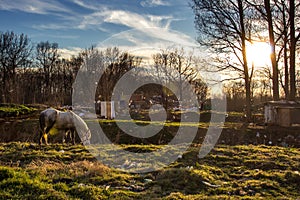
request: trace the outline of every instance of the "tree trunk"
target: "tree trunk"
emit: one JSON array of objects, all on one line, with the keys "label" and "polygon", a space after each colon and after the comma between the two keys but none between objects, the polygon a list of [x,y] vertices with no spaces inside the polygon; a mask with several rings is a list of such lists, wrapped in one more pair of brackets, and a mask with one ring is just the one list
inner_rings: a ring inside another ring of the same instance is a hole
[{"label": "tree trunk", "polygon": [[271,49],[271,55],[270,55],[273,73],[273,77],[272,81],[273,85],[273,100],[279,100],[279,89],[278,72],[278,68],[276,60],[275,43],[272,19],[272,16],[270,4],[270,0],[264,0],[265,7],[267,16],[268,26],[269,37]]},{"label": "tree trunk", "polygon": [[240,21],[241,29],[241,33],[242,51],[243,62],[244,72],[244,76],[246,95],[246,113],[247,121],[250,122],[251,120],[251,82],[249,76],[248,66],[246,50],[246,35],[245,30],[244,17],[242,0],[238,0],[239,19]]},{"label": "tree trunk", "polygon": [[295,61],[296,47],[295,28],[295,2],[294,0],[290,0],[290,7],[289,11],[290,19],[290,96],[289,100],[294,101],[296,96],[296,89],[295,70]]},{"label": "tree trunk", "polygon": [[282,7],[283,11],[282,10],[283,17],[282,15],[283,23],[283,43],[284,41],[283,47],[284,65],[284,85],[285,99],[288,100],[289,98],[289,73],[288,56],[288,46],[287,48],[288,40],[288,29],[286,19],[286,13],[285,4],[284,0],[281,0]]}]

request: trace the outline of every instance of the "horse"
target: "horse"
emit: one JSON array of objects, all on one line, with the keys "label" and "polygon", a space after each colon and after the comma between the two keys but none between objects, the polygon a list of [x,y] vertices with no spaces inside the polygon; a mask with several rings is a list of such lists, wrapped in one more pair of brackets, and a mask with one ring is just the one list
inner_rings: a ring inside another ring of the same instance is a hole
[{"label": "horse", "polygon": [[46,144],[48,144],[48,137],[49,131],[53,128],[57,129],[59,131],[64,131],[65,133],[63,136],[63,144],[65,141],[65,136],[70,137],[71,143],[73,140],[73,144],[75,144],[75,130],[76,130],[84,145],[90,145],[91,133],[86,123],[76,114],[72,111],[68,111],[64,112],[53,108],[49,108],[45,110],[44,110],[40,113],[39,120],[41,130],[40,135],[39,144],[41,145],[44,138]]}]

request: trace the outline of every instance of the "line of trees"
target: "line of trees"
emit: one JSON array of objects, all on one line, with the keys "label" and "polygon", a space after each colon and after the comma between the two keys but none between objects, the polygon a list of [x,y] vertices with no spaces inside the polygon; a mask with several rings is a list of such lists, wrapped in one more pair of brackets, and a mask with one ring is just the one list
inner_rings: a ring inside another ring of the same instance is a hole
[{"label": "line of trees", "polygon": [[[67,60],[60,57],[58,44],[46,41],[33,45],[26,34],[16,34],[12,32],[0,32],[0,103],[17,103],[34,104],[39,103],[51,105],[70,105],[72,101],[72,86],[79,69],[85,63],[88,71],[95,71],[104,70],[103,66],[108,66],[99,80],[94,80],[89,77],[85,78],[98,86],[94,100],[110,100],[115,85],[120,77],[130,70],[135,70],[136,75],[132,78],[155,78],[158,84],[165,82],[177,84],[180,89],[179,94],[185,89],[181,85],[184,79],[193,85],[200,103],[205,101],[209,92],[207,86],[199,77],[199,66],[213,72],[230,72],[230,82],[225,87],[225,91],[231,100],[233,106],[238,105],[234,102],[244,102],[247,106],[247,116],[251,118],[251,107],[256,95],[260,101],[269,100],[272,92],[274,100],[278,99],[275,87],[282,88],[286,99],[295,99],[297,89],[300,85],[300,72],[295,70],[299,51],[299,4],[295,4],[295,16],[293,28],[291,28],[290,9],[285,1],[277,1],[270,4],[273,23],[274,44],[276,63],[275,69],[266,67],[258,70],[248,61],[246,42],[252,42],[264,40],[270,41],[269,36],[271,31],[266,31],[269,24],[265,4],[258,4],[266,2],[242,0],[229,1],[225,0],[194,0],[195,21],[199,34],[198,42],[202,45],[208,47],[216,56],[211,60],[201,61],[182,49],[166,49],[157,54],[153,55],[152,60],[156,70],[150,72],[139,66],[143,62],[141,58],[122,51],[117,48],[109,48],[102,50],[93,47],[84,50],[77,55]],[[164,105],[168,102],[168,91],[162,87],[159,91]],[[174,70],[178,71],[177,75],[172,74]],[[290,34],[292,29],[296,34]],[[279,12],[280,8],[286,12]],[[180,94],[178,100],[182,99]]]},{"label": "line of trees", "polygon": [[0,102],[5,103],[45,103],[61,105],[62,104],[71,101],[72,84],[76,73],[81,64],[82,60],[74,57],[70,60],[61,59],[58,52],[58,43],[41,42],[36,45],[33,45],[27,35],[23,34],[23,33],[19,35],[9,31],[4,33],[0,31],[0,92],[1,90]]},{"label": "line of trees", "polygon": [[285,95],[284,98],[290,100],[296,100],[296,67],[299,50],[300,28],[300,2],[293,0],[195,0],[191,0],[191,6],[195,15],[195,26],[199,33],[198,41],[200,45],[204,46],[211,50],[216,56],[214,59],[214,66],[210,65],[216,72],[222,72],[226,71],[236,75],[229,80],[243,80],[243,84],[246,98],[246,113],[249,120],[251,119],[251,95],[253,92],[251,86],[255,72],[253,64],[248,62],[247,53],[247,42],[251,43],[259,41],[268,41],[271,47],[271,69],[265,68],[265,76],[272,80],[272,86],[273,100],[280,100],[280,92],[279,85],[283,87]]},{"label": "line of trees", "polygon": [[[81,68],[83,79],[79,84],[86,84],[78,87],[91,92],[96,90],[95,99],[85,99],[93,104],[93,100],[110,101],[113,90],[117,82],[126,72],[134,70],[136,74],[131,78],[136,79],[154,78],[159,83],[163,81],[166,82],[178,83],[179,88],[184,79],[193,85],[200,101],[204,101],[207,93],[207,86],[198,78],[198,72],[194,67],[192,55],[186,55],[183,49],[164,50],[159,54],[153,56],[154,65],[158,69],[150,73],[144,67],[139,67],[142,62],[142,58],[130,54],[115,47],[102,50],[92,47],[84,50],[77,55],[67,60],[60,57],[59,52],[59,47],[57,43],[43,42],[33,45],[28,37],[24,34],[19,35],[12,32],[0,33],[0,103],[39,104],[58,105],[72,105],[72,87],[79,70]],[[167,96],[167,90],[161,88],[159,95],[161,94],[163,100],[163,104],[168,101]],[[179,77],[171,73],[174,69],[179,72]],[[98,72],[102,73],[102,77],[97,77]],[[180,88],[180,94],[184,88]],[[178,97],[179,101],[183,97]],[[89,97],[85,96],[82,100]]]}]

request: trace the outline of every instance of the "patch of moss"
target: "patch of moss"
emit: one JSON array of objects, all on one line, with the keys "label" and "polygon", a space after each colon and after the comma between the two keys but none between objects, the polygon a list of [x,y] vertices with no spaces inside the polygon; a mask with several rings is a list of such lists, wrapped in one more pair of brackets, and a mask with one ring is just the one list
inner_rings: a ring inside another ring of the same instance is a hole
[{"label": "patch of moss", "polygon": [[32,113],[36,111],[37,109],[32,107],[28,107],[24,105],[10,104],[0,104],[0,117],[16,117],[20,115],[24,115]]}]

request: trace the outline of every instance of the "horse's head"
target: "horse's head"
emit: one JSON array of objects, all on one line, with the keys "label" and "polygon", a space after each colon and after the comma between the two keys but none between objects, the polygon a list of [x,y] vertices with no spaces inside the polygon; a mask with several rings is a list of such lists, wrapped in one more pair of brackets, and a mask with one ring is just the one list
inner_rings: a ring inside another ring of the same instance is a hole
[{"label": "horse's head", "polygon": [[90,144],[91,136],[91,132],[89,129],[84,136],[83,134],[83,138],[82,136],[81,138],[83,145],[90,145],[91,143]]},{"label": "horse's head", "polygon": [[73,114],[73,119],[74,125],[79,136],[81,140],[84,145],[88,145],[90,144],[91,136],[91,132],[89,128],[83,119],[73,112],[72,111],[68,111]]}]

